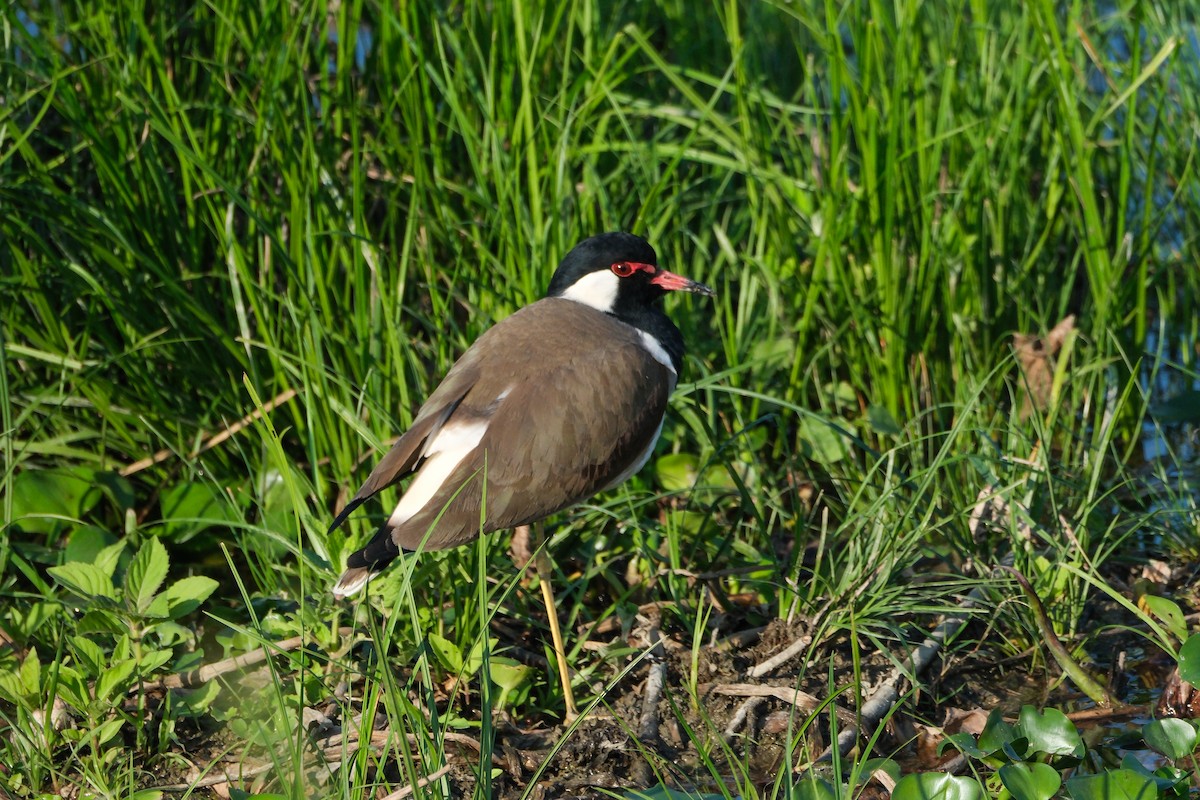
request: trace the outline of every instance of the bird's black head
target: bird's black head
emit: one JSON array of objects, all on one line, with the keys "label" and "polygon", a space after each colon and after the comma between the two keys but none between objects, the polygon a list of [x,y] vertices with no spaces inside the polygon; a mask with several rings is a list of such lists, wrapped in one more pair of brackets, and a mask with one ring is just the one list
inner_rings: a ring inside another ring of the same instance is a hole
[{"label": "bird's black head", "polygon": [[610,232],[591,237],[580,242],[566,255],[551,280],[547,296],[568,298],[619,317],[637,316],[641,310],[648,308],[668,292],[680,290],[712,296],[712,290],[699,283],[659,268],[654,248],[639,236],[621,232]]}]

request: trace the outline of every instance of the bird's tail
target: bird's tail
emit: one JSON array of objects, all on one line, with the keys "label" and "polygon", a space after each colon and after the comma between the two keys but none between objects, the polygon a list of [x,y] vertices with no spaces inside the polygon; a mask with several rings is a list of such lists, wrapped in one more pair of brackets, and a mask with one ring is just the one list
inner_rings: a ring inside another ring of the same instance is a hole
[{"label": "bird's tail", "polygon": [[361,590],[376,572],[367,567],[350,567],[343,572],[336,584],[332,587],[332,592],[335,598],[341,599],[354,594]]}]

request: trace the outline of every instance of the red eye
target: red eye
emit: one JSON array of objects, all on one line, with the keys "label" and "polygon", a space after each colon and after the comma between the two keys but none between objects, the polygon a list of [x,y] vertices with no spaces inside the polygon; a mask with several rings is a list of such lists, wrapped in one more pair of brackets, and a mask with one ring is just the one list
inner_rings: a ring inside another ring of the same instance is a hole
[{"label": "red eye", "polygon": [[628,277],[635,271],[633,266],[624,262],[613,263],[611,267],[613,273],[620,277]]}]

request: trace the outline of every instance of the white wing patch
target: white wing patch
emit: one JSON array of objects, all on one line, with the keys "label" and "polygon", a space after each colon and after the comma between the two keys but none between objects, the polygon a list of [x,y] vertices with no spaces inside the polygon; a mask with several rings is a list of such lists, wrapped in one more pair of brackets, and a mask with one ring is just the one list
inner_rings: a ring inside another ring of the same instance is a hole
[{"label": "white wing patch", "polygon": [[450,420],[427,445],[424,454],[425,460],[412,482],[394,509],[389,519],[389,525],[394,528],[402,524],[422,510],[438,491],[457,465],[472,451],[477,447],[487,429],[489,420],[477,420],[469,422],[457,422]]},{"label": "white wing patch", "polygon": [[659,340],[647,332],[639,329],[638,332],[643,346],[651,355],[654,359],[668,368],[674,377],[677,374],[670,356]]},{"label": "white wing patch", "polygon": [[608,269],[596,271],[586,274],[569,287],[562,293],[561,297],[581,303],[606,313],[612,312],[618,295],[620,278]]}]

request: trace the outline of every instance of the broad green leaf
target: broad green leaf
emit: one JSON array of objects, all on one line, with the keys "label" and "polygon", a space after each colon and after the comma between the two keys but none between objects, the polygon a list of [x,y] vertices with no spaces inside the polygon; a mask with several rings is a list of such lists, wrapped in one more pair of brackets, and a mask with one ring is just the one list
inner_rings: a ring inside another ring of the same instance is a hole
[{"label": "broad green leaf", "polygon": [[41,686],[41,666],[36,647],[30,649],[20,668],[19,675],[22,692],[25,697],[35,699],[40,698]]},{"label": "broad green leaf", "polygon": [[873,431],[878,434],[895,437],[901,434],[902,430],[892,414],[885,406],[874,404],[868,407],[867,414],[868,423]]},{"label": "broad green leaf", "polygon": [[898,762],[890,758],[873,758],[864,762],[859,772],[859,785],[866,783],[877,772],[881,771],[894,781],[898,781],[902,774],[902,768]]},{"label": "broad green leaf", "polygon": [[126,599],[139,614],[144,614],[167,575],[169,564],[168,556],[165,548],[157,537],[149,537],[141,546],[129,566],[125,574],[125,585]]},{"label": "broad green leaf", "polygon": [[788,796],[792,800],[835,800],[839,795],[828,781],[814,775],[809,775],[799,779]]},{"label": "broad green leaf", "polygon": [[840,411],[859,408],[859,399],[858,394],[854,387],[846,381],[824,383],[822,390],[826,398]]},{"label": "broad green leaf", "polygon": [[132,679],[137,665],[133,659],[124,659],[126,660],[115,661],[97,679],[95,692],[96,700],[104,702],[115,702],[119,697],[123,696],[133,683]]},{"label": "broad green leaf", "polygon": [[171,693],[176,701],[176,713],[184,717],[199,717],[207,713],[212,704],[220,694],[220,685],[216,680],[205,682],[200,688],[189,690],[176,690]]},{"label": "broad green leaf", "polygon": [[67,665],[60,665],[58,669],[56,691],[59,697],[68,704],[78,709],[87,709],[92,700],[87,680],[80,672]]},{"label": "broad green leaf", "polygon": [[20,704],[20,701],[27,696],[25,692],[23,683],[17,671],[6,669],[0,669],[0,698],[15,705]]},{"label": "broad green leaf", "polygon": [[1016,730],[1018,734],[1027,737],[1031,750],[1052,755],[1063,755],[1081,758],[1086,751],[1086,747],[1075,725],[1060,711],[1051,708],[1040,712],[1032,705],[1024,705],[1021,710]]},{"label": "broad green leaf", "polygon": [[1003,785],[1016,800],[1048,800],[1055,795],[1063,782],[1057,770],[1047,764],[1038,762],[1017,762],[1001,766],[998,772]]},{"label": "broad green leaf", "polygon": [[427,639],[434,654],[437,659],[447,671],[457,674],[462,671],[463,663],[463,657],[459,648],[451,641],[435,633],[428,633]]},{"label": "broad green leaf", "polygon": [[71,533],[68,538],[64,554],[64,562],[77,562],[94,563],[101,551],[117,542],[117,537],[109,531],[95,526],[86,525],[75,528]]},{"label": "broad green leaf", "polygon": [[89,740],[96,742],[99,745],[103,745],[115,738],[120,732],[124,724],[124,718],[117,718],[102,724],[95,729]]},{"label": "broad green leaf", "polygon": [[163,492],[160,502],[164,532],[173,542],[184,542],[206,528],[244,521],[241,509],[217,487],[209,483],[198,481],[189,481],[169,488]]},{"label": "broad green leaf", "polygon": [[171,660],[174,654],[170,649],[157,650],[151,649],[144,652],[140,662],[139,669],[140,674],[144,676],[151,675],[158,671]]},{"label": "broad green leaf", "polygon": [[728,795],[692,792],[686,792],[662,786],[658,786],[653,788],[644,790],[632,789],[625,789],[622,797],[626,800],[727,800]]},{"label": "broad green leaf", "polygon": [[1180,649],[1178,666],[1181,678],[1194,686],[1200,687],[1200,634],[1192,634]]},{"label": "broad green leaf", "polygon": [[1181,759],[1189,755],[1195,750],[1197,742],[1197,731],[1190,722],[1176,718],[1162,718],[1153,721],[1142,727],[1143,737],[1147,745],[1154,750],[1172,760]]},{"label": "broad green leaf", "polygon": [[95,505],[101,496],[94,483],[95,471],[85,467],[73,467],[38,470],[24,470],[15,475],[10,485],[11,489],[13,520],[24,530],[48,534],[62,529],[63,520],[78,520]]},{"label": "broad green leaf", "polygon": [[711,519],[711,515],[699,512],[682,509],[669,509],[664,518],[664,528],[669,531],[680,531],[692,537],[699,535],[706,525]]},{"label": "broad green leaf", "polygon": [[1008,743],[1013,741],[1018,735],[1012,726],[1003,719],[1003,715],[997,708],[990,712],[985,726],[978,739],[977,747],[986,754],[990,754],[1000,750]]},{"label": "broad green leaf", "polygon": [[1151,778],[1123,768],[1097,774],[1071,778],[1066,781],[1067,793],[1075,800],[1153,800],[1158,797],[1157,783]]},{"label": "broad green leaf", "polygon": [[1139,600],[1139,604],[1143,605],[1156,617],[1164,623],[1172,635],[1180,641],[1184,641],[1187,637],[1187,627],[1183,613],[1177,603],[1170,599],[1165,597],[1150,595],[1144,595]]},{"label": "broad green leaf", "polygon": [[75,654],[77,662],[83,667],[88,675],[92,677],[98,676],[106,669],[107,659],[101,647],[86,637],[77,635],[71,638],[72,648]]},{"label": "broad green leaf", "polygon": [[687,490],[694,486],[698,478],[699,458],[693,454],[685,453],[676,453],[663,456],[655,462],[656,476],[661,487],[666,491],[670,492]]},{"label": "broad green leaf", "polygon": [[990,754],[977,746],[976,739],[972,734],[964,732],[947,735],[938,746],[937,753],[940,757],[947,748],[952,747],[965,755],[975,758],[983,758]]},{"label": "broad green leaf", "polygon": [[126,540],[122,539],[117,541],[110,545],[105,547],[97,554],[93,563],[111,579],[115,574],[118,566],[125,552]]},{"label": "broad green leaf", "polygon": [[49,568],[48,572],[57,582],[84,599],[104,598],[112,600],[117,596],[110,576],[93,563],[72,562],[58,566]]},{"label": "broad green leaf", "polygon": [[1165,764],[1153,770],[1139,760],[1137,755],[1128,752],[1122,759],[1120,767],[1150,778],[1154,780],[1160,791],[1172,789],[1181,783],[1189,779],[1191,775],[1189,771]]},{"label": "broad green leaf", "polygon": [[971,778],[960,777],[944,773],[927,772],[905,775],[896,784],[891,796],[892,800],[979,800],[983,795],[979,784]]},{"label": "broad green leaf", "polygon": [[129,480],[116,472],[105,471],[95,473],[95,484],[105,492],[119,509],[124,510],[132,508],[135,504],[136,498],[132,485]]},{"label": "broad green leaf", "polygon": [[[848,457],[850,441],[847,436],[827,423],[811,416],[803,416],[798,426],[801,439],[807,444],[812,459],[821,465],[831,465]],[[844,421],[839,418],[831,421],[840,428],[846,428]]]},{"label": "broad green leaf", "polygon": [[82,635],[96,634],[117,635],[127,630],[127,626],[123,623],[111,612],[107,610],[93,608],[84,613],[76,625],[76,632]]},{"label": "broad green leaf", "polygon": [[154,599],[147,611],[149,616],[166,617],[177,620],[196,610],[216,589],[219,585],[214,579],[204,576],[188,576],[172,583]]},{"label": "broad green leaf", "polygon": [[529,679],[531,672],[531,668],[512,659],[501,657],[494,657],[490,662],[490,680],[502,689],[508,691],[517,689]]}]

